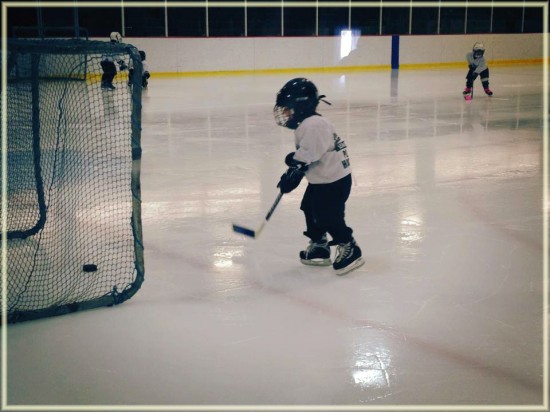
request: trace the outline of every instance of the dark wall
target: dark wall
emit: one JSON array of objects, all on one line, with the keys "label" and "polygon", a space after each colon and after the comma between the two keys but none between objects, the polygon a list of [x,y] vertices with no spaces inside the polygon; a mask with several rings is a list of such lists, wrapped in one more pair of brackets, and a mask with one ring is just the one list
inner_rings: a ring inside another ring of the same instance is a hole
[{"label": "dark wall", "polygon": [[[543,7],[531,7],[527,0],[525,6],[501,7],[476,7],[476,0],[469,0],[466,7],[446,7],[443,1],[440,7],[425,7],[415,6],[415,1],[411,1],[410,7],[392,7],[392,0],[380,0],[380,6],[372,7],[354,6],[354,0],[331,1],[331,7],[324,6],[324,0],[312,3],[312,7],[294,7],[292,0],[275,1],[267,7],[255,5],[258,0],[247,0],[247,7],[204,7],[180,7],[170,7],[170,1],[160,2],[158,6],[128,7],[122,2],[118,7],[106,7],[97,2],[98,7],[78,7],[78,1],[74,1],[75,7],[47,8],[47,1],[40,1],[40,7],[8,7],[8,34],[20,37],[34,36],[38,33],[45,37],[70,37],[80,29],[80,36],[107,37],[111,31],[117,31],[128,37],[215,37],[238,36],[327,36],[338,35],[342,29],[355,29],[366,35],[375,35],[503,33],[538,33],[543,31]],[[341,6],[333,7],[334,3],[341,3]]]}]

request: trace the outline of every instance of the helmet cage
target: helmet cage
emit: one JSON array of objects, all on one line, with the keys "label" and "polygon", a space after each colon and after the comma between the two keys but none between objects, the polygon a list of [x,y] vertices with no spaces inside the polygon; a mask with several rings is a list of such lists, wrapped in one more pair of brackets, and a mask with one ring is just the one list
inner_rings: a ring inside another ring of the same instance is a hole
[{"label": "helmet cage", "polygon": [[483,56],[484,54],[484,50],[474,50],[473,53],[474,58],[484,57]]},{"label": "helmet cage", "polygon": [[476,42],[473,46],[473,54],[474,58],[478,58],[483,56],[485,51],[485,48],[482,42]]},{"label": "helmet cage", "polygon": [[275,105],[273,111],[276,124],[280,126],[286,127],[289,120],[293,117],[294,111],[293,109],[290,109],[286,107],[282,106]]}]

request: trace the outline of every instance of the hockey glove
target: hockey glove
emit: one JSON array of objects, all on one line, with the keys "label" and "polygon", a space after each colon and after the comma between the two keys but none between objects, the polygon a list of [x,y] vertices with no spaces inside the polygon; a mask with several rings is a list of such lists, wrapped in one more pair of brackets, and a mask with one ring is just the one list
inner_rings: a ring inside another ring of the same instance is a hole
[{"label": "hockey glove", "polygon": [[285,164],[290,167],[299,167],[304,173],[307,169],[307,165],[305,163],[295,160],[294,161],[294,156],[295,152],[290,152],[285,158]]},{"label": "hockey glove", "polygon": [[301,167],[289,167],[285,173],[281,177],[279,182],[277,186],[283,194],[289,193],[298,187],[305,174]]},{"label": "hockey glove", "polygon": [[127,68],[127,66],[123,60],[121,60],[117,63],[119,63],[120,69],[122,71],[126,70]]}]

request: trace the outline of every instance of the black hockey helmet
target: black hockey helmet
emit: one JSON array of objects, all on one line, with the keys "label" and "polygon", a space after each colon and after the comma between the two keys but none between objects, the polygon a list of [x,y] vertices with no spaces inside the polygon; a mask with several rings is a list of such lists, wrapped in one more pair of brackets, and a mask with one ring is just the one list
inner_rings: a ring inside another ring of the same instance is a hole
[{"label": "black hockey helmet", "polygon": [[145,51],[141,50],[139,50],[139,54],[142,61],[145,61],[146,59],[146,55]]},{"label": "black hockey helmet", "polygon": [[274,107],[274,116],[277,124],[291,129],[296,129],[302,121],[311,116],[314,115],[319,102],[324,96],[319,96],[317,88],[312,81],[305,78],[294,78],[286,83],[277,94],[276,99],[276,103]]}]

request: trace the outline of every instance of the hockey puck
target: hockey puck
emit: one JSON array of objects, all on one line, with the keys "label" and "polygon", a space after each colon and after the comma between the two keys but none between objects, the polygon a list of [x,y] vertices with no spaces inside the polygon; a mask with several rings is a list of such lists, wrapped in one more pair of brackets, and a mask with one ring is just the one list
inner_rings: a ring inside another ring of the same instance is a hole
[{"label": "hockey puck", "polygon": [[93,272],[97,271],[97,265],[93,264],[84,264],[82,268],[84,272]]}]

